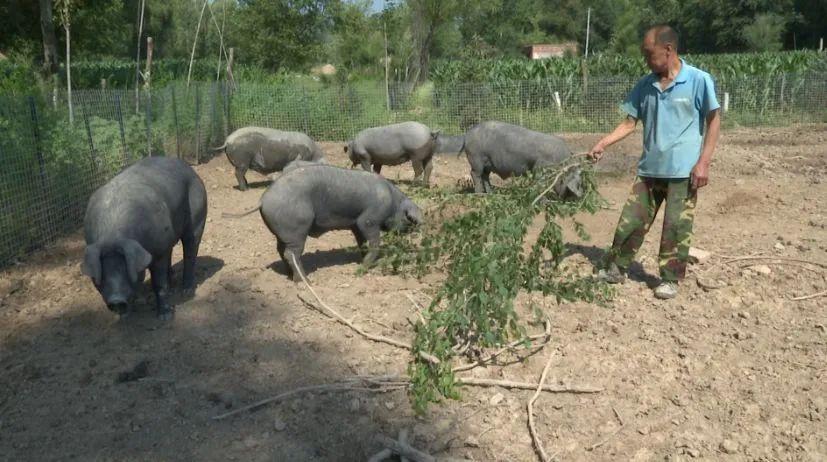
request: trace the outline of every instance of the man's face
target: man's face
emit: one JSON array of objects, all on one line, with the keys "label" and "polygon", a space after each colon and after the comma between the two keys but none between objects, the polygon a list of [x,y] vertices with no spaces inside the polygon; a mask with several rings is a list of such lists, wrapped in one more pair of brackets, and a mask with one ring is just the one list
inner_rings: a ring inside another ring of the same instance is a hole
[{"label": "man's face", "polygon": [[670,58],[673,54],[673,47],[671,43],[661,44],[657,44],[655,40],[654,34],[647,34],[643,41],[641,48],[642,55],[646,61],[648,67],[656,74],[662,74],[668,71]]}]

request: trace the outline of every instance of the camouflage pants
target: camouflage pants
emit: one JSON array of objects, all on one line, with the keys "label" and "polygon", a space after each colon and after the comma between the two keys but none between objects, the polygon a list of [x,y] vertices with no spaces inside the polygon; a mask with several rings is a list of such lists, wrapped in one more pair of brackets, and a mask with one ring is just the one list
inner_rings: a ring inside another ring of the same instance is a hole
[{"label": "camouflage pants", "polygon": [[677,282],[683,280],[685,276],[698,191],[691,189],[690,179],[665,179],[637,177],[630,196],[623,208],[608,257],[608,262],[613,262],[622,270],[628,269],[648,232],[662,203],[666,202],[659,254],[659,264],[661,280],[668,282]]}]

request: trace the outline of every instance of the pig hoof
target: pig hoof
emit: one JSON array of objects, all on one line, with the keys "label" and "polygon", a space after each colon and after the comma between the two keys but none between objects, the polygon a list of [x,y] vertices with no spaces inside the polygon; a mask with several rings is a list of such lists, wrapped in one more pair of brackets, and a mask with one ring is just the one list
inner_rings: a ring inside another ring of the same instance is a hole
[{"label": "pig hoof", "polygon": [[174,319],[174,310],[171,308],[166,308],[168,309],[158,311],[157,316],[158,319],[164,321],[169,321],[173,319]]},{"label": "pig hoof", "polygon": [[193,297],[195,294],[195,287],[185,287],[180,289],[180,294],[185,297]]}]

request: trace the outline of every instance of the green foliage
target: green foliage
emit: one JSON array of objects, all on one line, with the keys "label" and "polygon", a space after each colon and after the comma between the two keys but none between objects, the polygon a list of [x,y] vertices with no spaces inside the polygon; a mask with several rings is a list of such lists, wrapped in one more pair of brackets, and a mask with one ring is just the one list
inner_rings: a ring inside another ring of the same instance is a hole
[{"label": "green foliage", "polygon": [[743,30],[743,36],[750,50],[764,52],[773,52],[781,50],[783,45],[782,40],[782,35],[786,27],[787,21],[783,16],[771,13],[769,14],[761,14],[756,17],[753,23],[746,26]]},{"label": "green foliage", "polygon": [[[558,302],[580,300],[601,302],[612,296],[607,286],[589,277],[580,277],[560,265],[566,250],[559,222],[581,212],[594,213],[602,201],[596,189],[593,172],[575,158],[567,164],[535,172],[515,179],[511,184],[487,195],[439,193],[431,194],[438,204],[426,213],[426,222],[432,224],[417,235],[401,236],[392,234],[385,242],[385,255],[380,263],[385,270],[420,276],[439,270],[447,276],[430,306],[423,313],[424,321],[416,324],[413,361],[409,368],[412,385],[411,397],[416,410],[424,411],[429,403],[444,397],[456,397],[455,378],[451,372],[451,360],[455,355],[455,347],[470,343],[475,349],[497,346],[525,335],[525,329],[515,309],[514,300],[521,290],[534,291],[556,298]],[[568,169],[582,165],[585,196],[578,200],[561,200],[548,190]],[[532,241],[532,225],[538,217],[542,218],[541,228]],[[439,365],[422,359],[418,352],[424,352],[440,360]],[[575,229],[586,239],[582,226],[575,224]],[[534,200],[546,192],[543,200]]]},{"label": "green foliage", "polygon": [[[540,60],[514,59],[485,59],[447,60],[435,62],[431,72],[431,78],[437,85],[461,82],[492,82],[538,80],[560,77],[577,77],[582,75],[584,62],[587,64],[589,76],[613,76],[639,77],[649,72],[641,56],[634,56],[615,54],[599,54],[590,56],[587,61],[578,57],[560,58]],[[821,65],[827,60],[824,54],[813,51],[736,54],[686,55],[682,56],[686,61],[709,72],[717,79],[749,75],[762,75],[786,73],[801,73]]]}]

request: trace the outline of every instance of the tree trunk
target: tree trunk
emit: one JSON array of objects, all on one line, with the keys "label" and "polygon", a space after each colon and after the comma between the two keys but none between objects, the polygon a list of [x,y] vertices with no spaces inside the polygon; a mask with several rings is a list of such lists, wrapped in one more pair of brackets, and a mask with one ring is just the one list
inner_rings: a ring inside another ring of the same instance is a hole
[{"label": "tree trunk", "polygon": [[47,75],[52,75],[58,72],[58,61],[57,42],[54,27],[52,7],[52,0],[39,0],[40,10],[40,23],[42,35],[44,56],[43,69],[43,73]]},{"label": "tree trunk", "polygon": [[418,83],[424,82],[428,79],[430,55],[433,39],[435,32],[435,28],[432,24],[429,28],[428,33],[424,38],[420,46],[419,62],[418,79]]}]

